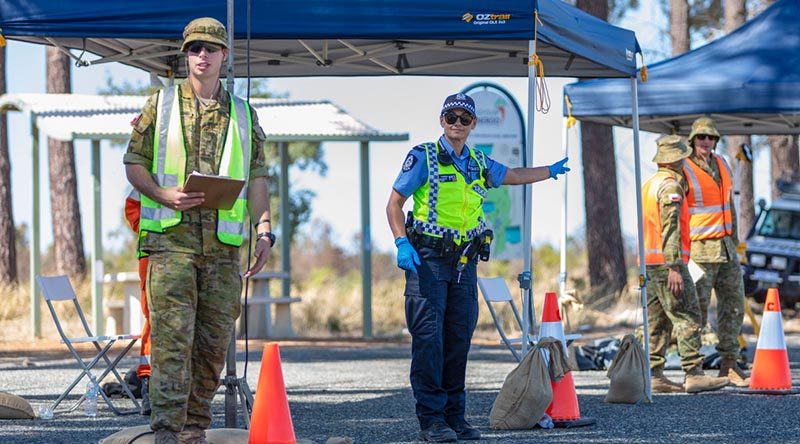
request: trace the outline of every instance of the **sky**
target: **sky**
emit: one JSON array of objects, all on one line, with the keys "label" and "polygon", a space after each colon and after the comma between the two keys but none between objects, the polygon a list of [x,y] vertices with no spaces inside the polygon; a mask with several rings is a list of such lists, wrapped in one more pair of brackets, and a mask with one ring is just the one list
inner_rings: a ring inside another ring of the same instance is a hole
[{"label": "sky", "polygon": [[[496,78],[378,77],[334,78],[318,77],[297,79],[285,78],[269,79],[267,85],[270,91],[287,94],[290,99],[328,99],[367,124],[384,132],[409,132],[409,142],[375,142],[370,145],[371,230],[374,247],[386,251],[395,249],[385,215],[385,207],[392,185],[410,148],[419,143],[434,140],[441,134],[437,116],[444,97],[478,81],[494,82],[511,92],[524,112],[527,108],[527,78]],[[290,186],[308,188],[316,193],[312,208],[312,219],[330,224],[340,245],[354,249],[353,238],[360,230],[358,143],[323,143],[324,159],[329,167],[327,176],[290,170]],[[549,180],[534,185],[532,237],[535,243],[548,242],[558,246],[561,230],[561,215],[563,187],[568,182],[567,225],[569,234],[582,237],[585,229],[581,159],[578,133],[573,129],[568,135],[571,173],[557,181]],[[32,212],[31,195],[30,119],[21,113],[11,112],[9,118],[14,223],[30,225]],[[119,242],[110,233],[122,227],[122,207],[128,187],[122,162],[124,149],[102,142],[102,212],[104,245],[113,246]],[[9,93],[41,93],[46,92],[45,47],[10,40],[7,47],[7,84]],[[575,79],[547,78],[552,107],[548,113],[535,115],[534,165],[546,165],[562,159],[564,152],[562,144],[563,121],[561,105],[562,87]],[[644,0],[638,10],[629,13],[619,25],[633,30],[645,52],[645,59],[649,65],[667,56],[666,21],[658,1]],[[633,144],[630,130],[617,128],[615,134],[621,225],[625,239],[636,239],[636,211]],[[149,83],[149,73],[116,63],[72,69],[73,93],[93,94],[105,85],[109,76],[116,82]],[[85,243],[89,252],[91,208],[90,144],[84,140],[75,143],[79,195]],[[51,219],[46,144],[43,139],[40,165],[42,249],[52,243]],[[756,197],[769,198],[769,156],[757,150],[755,159]],[[643,181],[656,170],[651,160],[655,152],[655,134],[642,133],[641,152]],[[318,226],[315,222],[300,229],[306,233]]]}]

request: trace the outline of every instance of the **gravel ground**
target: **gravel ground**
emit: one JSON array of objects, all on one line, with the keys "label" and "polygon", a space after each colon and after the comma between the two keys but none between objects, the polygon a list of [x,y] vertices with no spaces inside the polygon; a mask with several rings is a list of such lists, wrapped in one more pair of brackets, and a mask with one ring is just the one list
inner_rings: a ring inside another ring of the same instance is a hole
[{"label": "gravel ground", "polygon": [[[505,376],[515,365],[510,353],[498,347],[474,345],[468,368],[468,420],[482,431],[485,442],[507,443],[554,442],[585,443],[616,443],[735,442],[799,442],[800,436],[797,414],[800,409],[800,396],[762,396],[737,394],[730,388],[708,395],[657,395],[652,405],[613,405],[602,403],[609,384],[603,372],[576,372],[574,376],[582,415],[596,419],[598,424],[587,428],[520,431],[496,431],[488,428],[488,413]],[[408,378],[410,348],[409,344],[366,343],[332,343],[324,346],[294,343],[282,346],[283,370],[296,436],[322,443],[330,436],[350,436],[358,443],[413,443],[418,430]],[[101,404],[99,416],[94,419],[83,417],[81,409],[71,414],[57,415],[54,420],[0,421],[0,443],[92,443],[123,428],[147,423],[146,419],[137,415],[115,417]],[[72,360],[50,354],[29,356],[20,351],[13,356],[0,357],[0,388],[26,398],[35,408],[52,403],[60,392],[77,374]],[[800,334],[787,335],[794,386],[800,385]],[[256,389],[261,346],[251,345],[249,360],[247,379],[251,388]],[[221,390],[215,399],[213,428],[224,427],[223,394]],[[237,355],[239,376],[244,372],[244,352]],[[136,360],[128,359],[120,366],[124,369],[133,368]],[[681,381],[681,372],[669,371],[667,376]],[[133,404],[118,401],[123,408]]]}]

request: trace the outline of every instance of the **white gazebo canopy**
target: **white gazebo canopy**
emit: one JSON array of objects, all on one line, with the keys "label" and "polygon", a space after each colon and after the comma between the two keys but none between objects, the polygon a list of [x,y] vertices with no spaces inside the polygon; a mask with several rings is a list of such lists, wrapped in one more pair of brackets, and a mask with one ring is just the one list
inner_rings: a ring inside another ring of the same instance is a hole
[{"label": "white gazebo canopy", "polygon": [[[35,276],[40,273],[40,236],[39,141],[40,133],[47,137],[63,141],[92,140],[91,167],[93,184],[91,261],[93,330],[98,333],[104,332],[102,246],[100,140],[127,140],[131,133],[131,121],[139,114],[147,99],[143,96],[68,94],[32,94],[8,94],[0,96],[0,112],[19,111],[30,115],[32,139],[32,215],[30,285],[32,328],[35,338],[41,334],[41,312]],[[280,156],[280,214],[287,214],[289,189],[288,174],[288,141],[352,141],[360,143],[360,161],[361,195],[363,316],[365,336],[371,336],[371,263],[369,189],[369,141],[408,141],[408,133],[386,133],[365,124],[330,101],[320,100],[254,99],[250,100],[268,140],[278,143]],[[284,241],[281,245],[282,269],[286,277],[283,282],[283,293],[288,296],[290,283],[290,244]],[[287,217],[282,217],[280,230],[285,236],[290,230]]]}]

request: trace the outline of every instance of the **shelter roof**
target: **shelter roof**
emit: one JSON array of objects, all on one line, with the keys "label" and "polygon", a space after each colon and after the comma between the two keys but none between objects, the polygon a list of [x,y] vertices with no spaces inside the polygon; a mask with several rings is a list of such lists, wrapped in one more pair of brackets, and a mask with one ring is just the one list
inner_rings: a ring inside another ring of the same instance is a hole
[{"label": "shelter roof", "polygon": [[[123,95],[111,96],[79,94],[7,94],[0,96],[0,111],[5,112],[12,110],[30,113],[46,136],[65,141],[76,139],[127,139],[131,133],[131,121],[138,115],[148,97]],[[261,125],[269,141],[408,141],[408,134],[383,132],[362,122],[328,100],[254,99],[249,101],[257,113]]]},{"label": "shelter roof", "polygon": [[[649,70],[648,82],[638,84],[640,129],[656,132],[688,134],[692,123],[698,116],[709,115],[717,121],[718,129],[724,134],[800,134],[800,26],[796,23],[800,13],[800,0],[780,0],[755,18],[747,22],[735,31],[700,48],[652,65]],[[600,79],[566,85],[565,90],[573,105],[571,114],[582,120],[631,127],[631,104],[628,81],[613,79]]]}]

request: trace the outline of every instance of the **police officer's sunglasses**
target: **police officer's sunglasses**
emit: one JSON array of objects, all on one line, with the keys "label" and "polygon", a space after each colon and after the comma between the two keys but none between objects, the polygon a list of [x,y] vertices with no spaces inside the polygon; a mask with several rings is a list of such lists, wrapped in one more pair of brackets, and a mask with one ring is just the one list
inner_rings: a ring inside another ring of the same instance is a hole
[{"label": "police officer's sunglasses", "polygon": [[460,121],[461,125],[465,126],[469,126],[473,121],[473,116],[468,113],[463,113],[459,115],[453,112],[448,112],[444,114],[445,122],[450,125],[454,124],[458,121]]},{"label": "police officer's sunglasses", "polygon": [[199,42],[194,42],[190,44],[187,48],[189,52],[198,53],[203,49],[205,49],[207,53],[214,53],[222,49],[220,46],[215,45],[205,42],[197,41]]},{"label": "police officer's sunglasses", "polygon": [[695,136],[696,139],[701,140],[708,140],[715,141],[719,140],[719,137],[711,135],[699,134]]}]

